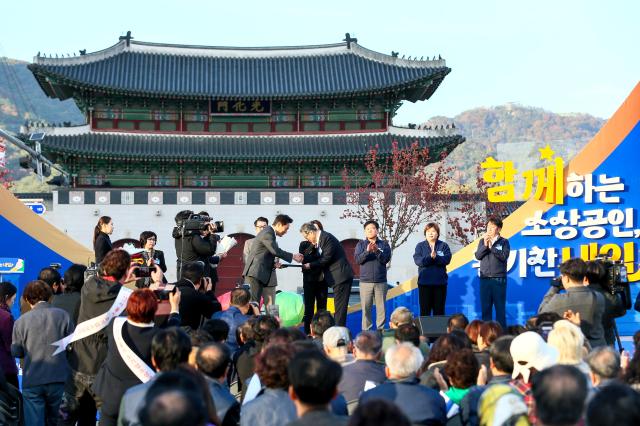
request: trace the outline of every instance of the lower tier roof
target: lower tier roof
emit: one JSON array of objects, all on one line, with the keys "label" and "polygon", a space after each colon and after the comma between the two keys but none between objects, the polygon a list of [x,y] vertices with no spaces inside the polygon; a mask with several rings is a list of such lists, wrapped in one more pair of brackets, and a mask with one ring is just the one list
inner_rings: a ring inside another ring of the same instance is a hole
[{"label": "lower tier roof", "polygon": [[391,128],[387,131],[359,133],[324,134],[252,135],[200,135],[132,133],[93,131],[87,126],[73,128],[49,128],[41,144],[44,152],[74,157],[155,161],[222,162],[270,162],[286,160],[320,161],[343,160],[361,160],[373,148],[377,146],[379,155],[390,154],[396,141],[399,148],[408,148],[416,141],[420,147],[429,147],[434,163],[465,140],[463,136],[455,134],[449,130],[432,131]]}]

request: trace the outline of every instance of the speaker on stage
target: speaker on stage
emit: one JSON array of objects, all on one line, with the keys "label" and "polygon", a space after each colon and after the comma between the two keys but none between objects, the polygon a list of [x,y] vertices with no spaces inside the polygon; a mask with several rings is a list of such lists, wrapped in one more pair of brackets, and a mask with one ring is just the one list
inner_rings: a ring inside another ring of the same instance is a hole
[{"label": "speaker on stage", "polygon": [[450,315],[442,315],[440,316],[422,316],[415,319],[416,325],[420,330],[421,334],[427,337],[436,338],[447,333],[447,328]]}]

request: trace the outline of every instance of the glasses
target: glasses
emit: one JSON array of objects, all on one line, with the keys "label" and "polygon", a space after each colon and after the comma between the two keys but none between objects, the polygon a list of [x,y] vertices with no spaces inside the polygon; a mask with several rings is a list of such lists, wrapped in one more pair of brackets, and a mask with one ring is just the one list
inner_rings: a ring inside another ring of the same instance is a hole
[{"label": "glasses", "polygon": [[154,242],[154,244],[157,240],[154,238],[150,238],[145,241],[150,242]]},{"label": "glasses", "polygon": [[268,226],[266,225],[257,225],[256,228],[261,229],[265,228]]}]

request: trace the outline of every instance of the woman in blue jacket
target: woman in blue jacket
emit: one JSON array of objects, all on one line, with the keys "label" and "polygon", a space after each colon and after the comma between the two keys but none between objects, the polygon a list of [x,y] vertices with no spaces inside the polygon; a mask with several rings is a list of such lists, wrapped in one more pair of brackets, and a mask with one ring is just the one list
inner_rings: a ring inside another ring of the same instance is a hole
[{"label": "woman in blue jacket", "polygon": [[376,307],[376,327],[379,331],[384,329],[386,314],[385,308],[387,288],[387,265],[391,258],[391,249],[387,242],[378,238],[379,224],[374,220],[369,220],[364,224],[365,238],[357,243],[354,254],[355,260],[360,266],[360,294],[362,306],[362,330],[369,330],[372,326],[371,316],[374,296]]},{"label": "woman in blue jacket", "polygon": [[436,223],[430,222],[424,228],[425,241],[418,243],[415,249],[414,257],[414,261],[418,267],[418,281],[420,312],[420,316],[439,315],[444,315],[448,277],[446,269],[451,260],[451,252],[449,246],[444,242],[439,240],[440,229]]}]

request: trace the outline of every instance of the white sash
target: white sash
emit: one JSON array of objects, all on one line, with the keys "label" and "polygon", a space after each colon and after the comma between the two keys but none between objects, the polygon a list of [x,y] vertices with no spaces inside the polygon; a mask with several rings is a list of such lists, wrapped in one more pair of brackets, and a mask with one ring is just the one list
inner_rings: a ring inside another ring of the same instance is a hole
[{"label": "white sash", "polygon": [[113,333],[117,348],[124,362],[142,383],[145,383],[155,376],[155,372],[141,359],[137,356],[133,350],[127,345],[122,336],[122,328],[127,319],[124,317],[119,317],[114,320]]},{"label": "white sash", "polygon": [[103,314],[78,324],[73,333],[51,344],[57,347],[53,354],[54,356],[65,351],[67,346],[71,343],[96,333],[104,328],[110,323],[112,319],[120,315],[125,310],[128,299],[133,290],[122,286],[114,302],[109,310]]}]

